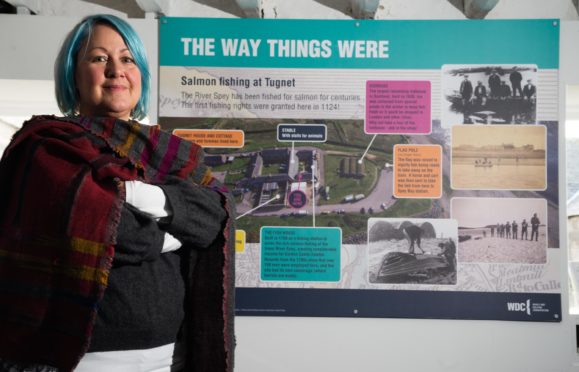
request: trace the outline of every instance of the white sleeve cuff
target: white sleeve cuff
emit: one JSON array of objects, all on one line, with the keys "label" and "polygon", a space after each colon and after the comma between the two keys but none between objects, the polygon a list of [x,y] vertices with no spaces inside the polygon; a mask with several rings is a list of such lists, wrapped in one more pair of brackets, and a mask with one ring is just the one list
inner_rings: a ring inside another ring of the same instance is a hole
[{"label": "white sleeve cuff", "polygon": [[182,246],[182,243],[172,235],[166,232],[165,235],[162,251],[162,253],[164,253],[177,250],[178,249]]},{"label": "white sleeve cuff", "polygon": [[148,214],[157,219],[169,216],[171,213],[167,204],[165,195],[162,189],[157,186],[144,183],[140,181],[125,181],[126,198],[126,202],[132,205],[141,211]]}]

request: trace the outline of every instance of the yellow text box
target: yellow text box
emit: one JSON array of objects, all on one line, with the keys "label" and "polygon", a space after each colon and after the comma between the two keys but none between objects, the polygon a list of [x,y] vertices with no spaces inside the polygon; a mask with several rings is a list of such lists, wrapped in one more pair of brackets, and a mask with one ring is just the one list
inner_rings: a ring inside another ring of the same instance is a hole
[{"label": "yellow text box", "polygon": [[195,143],[204,148],[242,148],[244,145],[244,132],[241,130],[226,130],[204,129],[177,129],[172,132],[177,136]]},{"label": "yellow text box", "polygon": [[246,240],[246,232],[243,230],[235,230],[235,249],[236,253],[240,253],[244,252],[245,248]]},{"label": "yellow text box", "polygon": [[442,148],[438,145],[396,145],[394,148],[394,196],[400,198],[440,198],[442,191]]}]

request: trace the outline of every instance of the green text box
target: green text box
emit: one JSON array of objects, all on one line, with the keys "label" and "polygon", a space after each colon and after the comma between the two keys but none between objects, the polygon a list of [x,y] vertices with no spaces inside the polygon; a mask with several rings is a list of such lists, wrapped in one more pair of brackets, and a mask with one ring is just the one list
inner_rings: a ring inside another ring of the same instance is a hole
[{"label": "green text box", "polygon": [[268,281],[300,281],[335,282],[340,280],[341,260],[341,228],[292,227],[261,227],[261,279]]}]

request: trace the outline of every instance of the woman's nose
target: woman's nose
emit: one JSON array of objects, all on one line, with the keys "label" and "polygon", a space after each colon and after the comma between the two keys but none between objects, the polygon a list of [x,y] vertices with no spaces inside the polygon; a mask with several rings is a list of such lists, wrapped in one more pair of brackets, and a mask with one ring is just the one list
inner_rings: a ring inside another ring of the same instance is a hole
[{"label": "woman's nose", "polygon": [[106,71],[106,76],[109,77],[118,77],[123,76],[124,72],[124,67],[121,61],[112,58],[107,61]]}]

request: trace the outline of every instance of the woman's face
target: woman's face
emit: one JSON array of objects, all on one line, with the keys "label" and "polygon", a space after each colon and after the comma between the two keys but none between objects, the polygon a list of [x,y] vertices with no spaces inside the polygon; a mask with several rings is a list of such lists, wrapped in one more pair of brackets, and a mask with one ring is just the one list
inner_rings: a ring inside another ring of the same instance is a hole
[{"label": "woman's face", "polygon": [[95,25],[90,37],[77,55],[77,65],[75,73],[76,85],[79,96],[79,114],[87,116],[105,116],[128,120],[132,109],[136,106],[141,94],[141,73],[123,39],[119,33],[108,25]]}]

